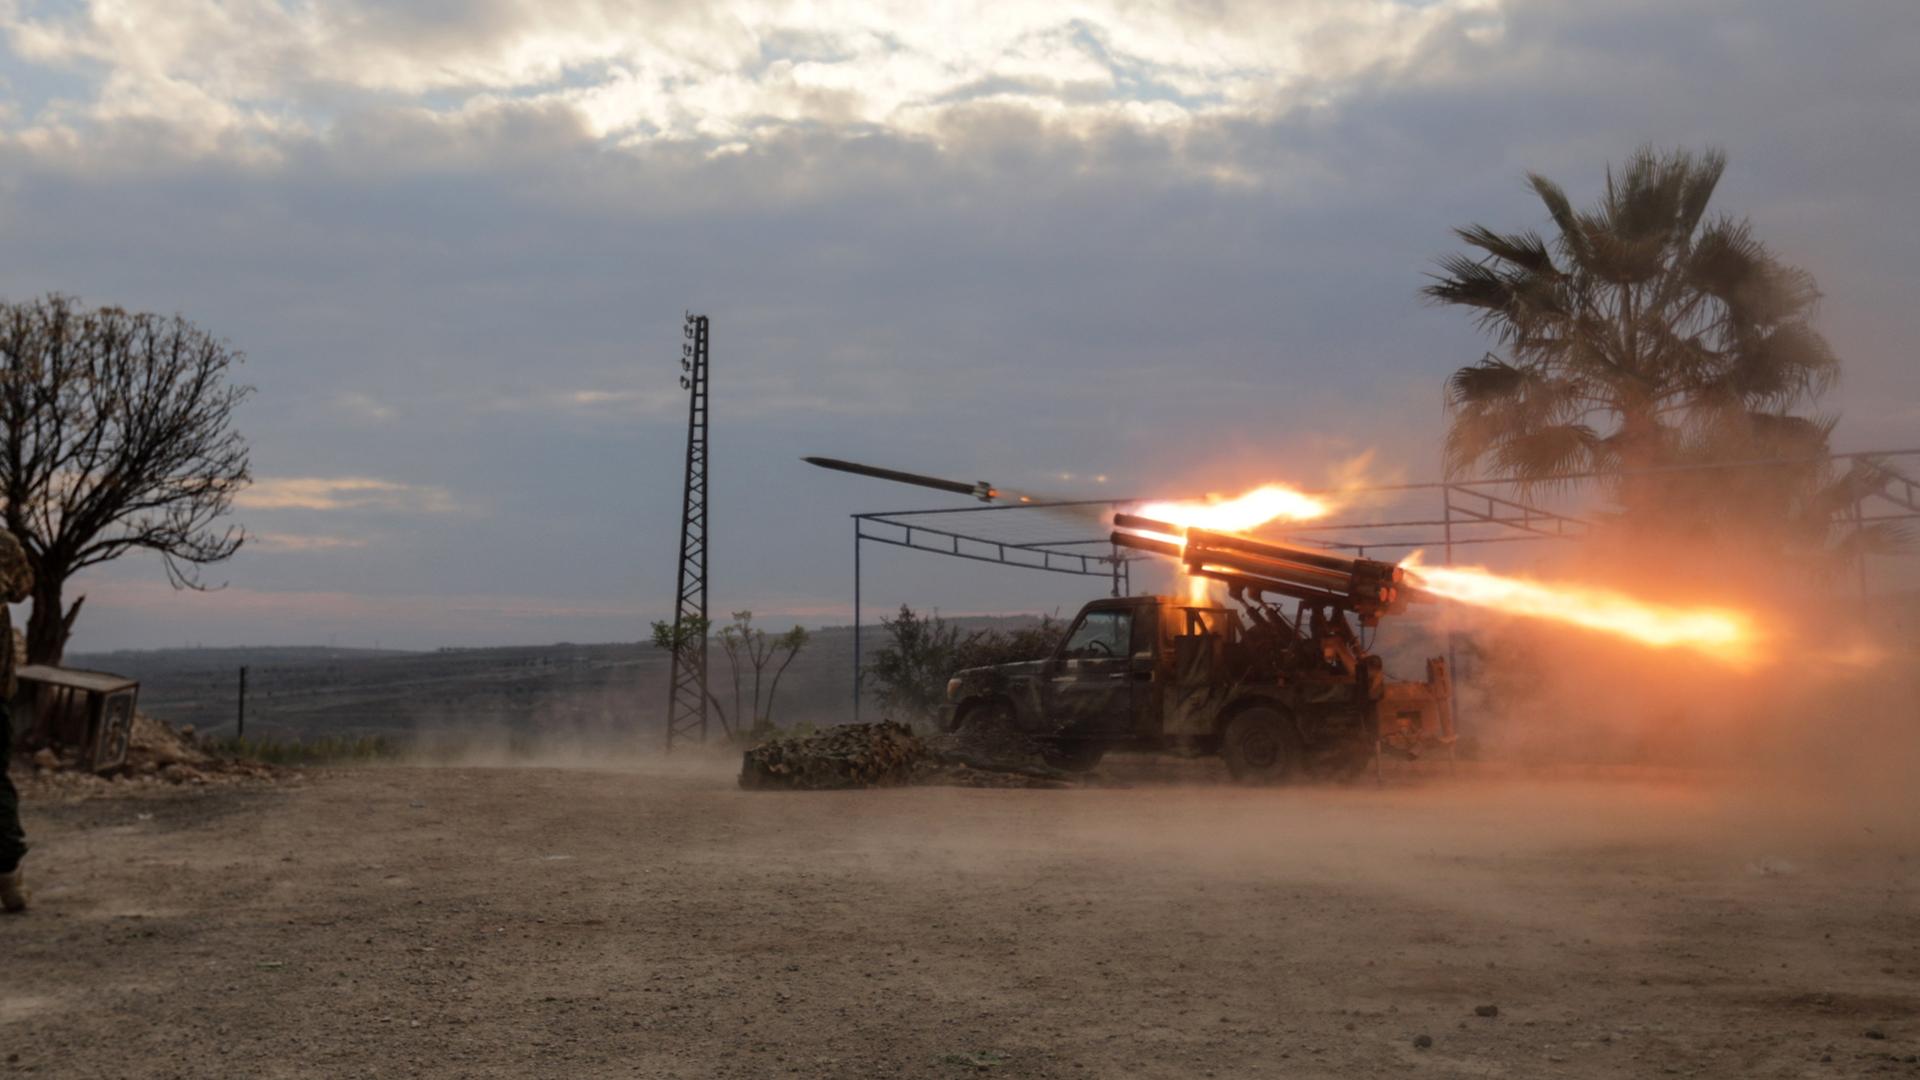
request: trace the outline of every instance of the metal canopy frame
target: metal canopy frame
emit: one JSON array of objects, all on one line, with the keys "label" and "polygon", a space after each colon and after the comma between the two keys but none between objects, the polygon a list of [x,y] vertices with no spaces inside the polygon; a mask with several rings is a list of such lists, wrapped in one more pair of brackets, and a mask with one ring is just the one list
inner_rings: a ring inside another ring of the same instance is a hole
[{"label": "metal canopy frame", "polygon": [[[854,513],[854,720],[859,721],[863,692],[862,639],[863,544],[874,543],[998,565],[1109,580],[1114,597],[1131,594],[1131,564],[1146,557],[1113,545],[1105,528],[1099,535],[1021,540],[998,534],[987,524],[1021,512],[1102,508],[1102,513],[1152,500],[1144,498],[1112,498]],[[1439,494],[1438,515],[1375,521],[1302,522],[1275,533],[1282,537],[1366,556],[1370,552],[1439,548],[1445,565],[1452,565],[1456,548],[1476,545],[1578,540],[1587,537],[1591,525],[1586,519],[1526,502],[1516,481],[1486,478],[1343,488],[1339,495],[1411,497]],[[1862,462],[1878,466],[1889,459],[1920,458],[1920,448],[1854,452],[1796,459],[1770,459],[1606,473],[1561,473],[1534,482],[1550,484],[1627,476]],[[1856,499],[1850,516],[1856,534],[1873,523],[1920,520],[1920,483],[1890,469],[1883,469],[1883,486]],[[1859,588],[1867,593],[1865,550],[1858,557]],[[1335,494],[1323,489],[1307,494]]]}]

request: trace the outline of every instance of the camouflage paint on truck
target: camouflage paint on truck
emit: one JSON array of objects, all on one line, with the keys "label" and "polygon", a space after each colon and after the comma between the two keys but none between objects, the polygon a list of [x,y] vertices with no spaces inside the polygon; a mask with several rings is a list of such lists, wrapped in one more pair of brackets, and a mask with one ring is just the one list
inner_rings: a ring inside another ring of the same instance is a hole
[{"label": "camouflage paint on truck", "polygon": [[[1302,613],[1296,621],[1243,618],[1228,608],[1150,596],[1093,601],[1082,609],[1050,658],[960,671],[950,680],[943,724],[951,730],[971,721],[1005,724],[1042,742],[1058,765],[1090,764],[1112,748],[1226,757],[1241,779],[1270,780],[1299,775],[1350,776],[1384,749],[1407,754],[1452,740],[1450,716],[1439,697],[1448,692],[1443,661],[1429,662],[1429,683],[1387,683],[1380,662],[1320,614]],[[1247,739],[1259,744],[1265,754],[1246,754]]]}]

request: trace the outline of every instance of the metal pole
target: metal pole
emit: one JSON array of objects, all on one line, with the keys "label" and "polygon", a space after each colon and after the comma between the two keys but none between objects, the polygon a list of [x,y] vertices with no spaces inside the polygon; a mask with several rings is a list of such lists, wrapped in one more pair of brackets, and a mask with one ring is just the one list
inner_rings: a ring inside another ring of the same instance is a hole
[{"label": "metal pole", "polygon": [[[1447,609],[1447,651],[1449,706],[1453,721],[1455,738],[1458,739],[1460,716],[1457,689],[1460,679],[1457,661],[1457,635],[1454,625],[1452,612]],[[1453,565],[1453,541],[1452,526],[1451,485],[1442,485],[1443,509],[1444,564],[1449,566]]]},{"label": "metal pole", "polygon": [[1862,499],[1856,498],[1853,507],[1853,515],[1855,523],[1856,559],[1859,590],[1863,603],[1868,597],[1867,560],[1867,549],[1864,531]]},{"label": "metal pole", "polygon": [[859,724],[861,713],[862,682],[861,579],[861,549],[862,539],[860,518],[855,517],[854,574],[853,634],[854,646],[853,685],[853,720]]},{"label": "metal pole", "polygon": [[708,735],[709,701],[708,532],[709,385],[710,319],[687,313],[683,334],[681,387],[690,391],[688,433],[684,476],[682,524],[679,547],[665,739],[669,752],[680,739],[696,737],[704,743]]},{"label": "metal pole", "polygon": [[238,700],[236,724],[236,738],[244,740],[244,731],[246,715],[248,667],[243,665],[239,667],[238,680]]}]

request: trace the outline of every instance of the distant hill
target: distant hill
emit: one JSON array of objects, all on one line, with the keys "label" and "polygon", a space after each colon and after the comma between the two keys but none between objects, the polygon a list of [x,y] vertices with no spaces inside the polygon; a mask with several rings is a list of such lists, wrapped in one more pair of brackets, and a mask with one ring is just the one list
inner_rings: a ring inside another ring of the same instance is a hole
[{"label": "distant hill", "polygon": [[[141,681],[141,709],[175,724],[192,724],[201,732],[231,733],[235,722],[238,667],[249,667],[248,735],[407,734],[428,730],[500,727],[517,731],[659,732],[668,680],[668,656],[648,643],[564,644],[450,649],[427,652],[299,647],[255,647],[129,651],[70,655],[68,665],[118,673]],[[841,724],[851,718],[853,628],[833,627],[813,631],[812,640],[783,678],[774,718],[781,723]],[[732,684],[724,656],[716,644],[712,652],[714,692],[731,712]],[[951,619],[966,629],[1015,626],[1032,617]],[[874,624],[864,628],[864,647],[870,652],[886,644],[885,630]]]},{"label": "distant hill", "polygon": [[[248,734],[283,737],[352,734],[410,735],[425,731],[504,729],[511,732],[638,733],[645,738],[659,737],[669,672],[666,654],[646,643],[562,644],[448,649],[426,652],[293,646],[129,651],[72,655],[69,665],[123,674],[141,681],[141,707],[156,717],[211,733],[233,732],[239,666],[249,667]],[[783,678],[774,718],[781,723],[836,724],[851,719],[853,628],[844,626],[814,630],[812,641]],[[1391,675],[1421,678],[1424,657],[1445,649],[1426,612],[1395,620],[1379,642]],[[723,653],[713,647],[713,690],[731,711],[732,683]],[[1032,616],[952,618],[963,629],[1009,628],[1034,621]],[[862,636],[869,656],[887,643],[884,629],[874,624]]]}]

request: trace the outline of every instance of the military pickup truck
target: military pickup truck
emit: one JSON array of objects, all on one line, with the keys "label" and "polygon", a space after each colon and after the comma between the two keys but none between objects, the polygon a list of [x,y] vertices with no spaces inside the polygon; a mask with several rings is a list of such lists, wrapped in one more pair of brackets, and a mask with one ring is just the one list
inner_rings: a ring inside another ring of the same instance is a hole
[{"label": "military pickup truck", "polygon": [[1385,751],[1408,756],[1453,742],[1449,679],[1444,657],[1429,660],[1424,684],[1385,680],[1381,660],[1367,651],[1338,606],[1303,601],[1294,617],[1235,590],[1244,612],[1165,596],[1114,598],[1087,603],[1049,658],[958,671],[949,681],[942,721],[949,731],[976,725],[1011,728],[1037,741],[1048,763],[1063,769],[1089,770],[1110,750],[1154,751],[1188,756],[1219,755],[1237,781],[1255,783],[1356,776]]}]

